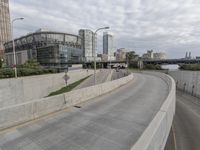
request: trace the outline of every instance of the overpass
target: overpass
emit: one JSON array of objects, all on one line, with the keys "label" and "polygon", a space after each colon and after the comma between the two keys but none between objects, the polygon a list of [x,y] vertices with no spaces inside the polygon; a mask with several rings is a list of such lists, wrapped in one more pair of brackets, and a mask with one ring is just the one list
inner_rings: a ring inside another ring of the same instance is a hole
[{"label": "overpass", "polygon": [[[139,62],[140,62],[144,64],[151,64],[155,65],[157,64],[162,65],[175,64],[179,65],[180,64],[200,64],[200,59],[167,59],[163,60],[147,60],[133,61],[131,62],[138,63],[139,66]],[[114,64],[127,64],[127,61],[106,61],[108,62],[102,61],[98,61],[97,64],[97,66],[101,66],[103,68],[107,68],[107,67],[110,63],[111,65]],[[86,63],[82,63],[88,68],[92,68],[90,67],[93,66],[94,62],[84,62]]]},{"label": "overpass", "polygon": [[[135,74],[116,80],[77,90],[53,97],[49,97],[23,102],[9,106],[0,109],[0,128],[11,127],[15,125],[35,119],[34,121],[3,131],[0,135],[0,149],[5,150],[53,150],[57,149],[62,150],[107,150],[158,150],[163,150],[171,127],[173,118],[175,111],[175,84],[171,77],[163,74],[157,73],[144,72],[144,74]],[[57,113],[46,116],[48,114],[56,111]],[[42,85],[43,80],[40,80],[40,84]]]},{"label": "overpass", "polygon": [[162,65],[171,64],[200,64],[200,59],[166,59],[164,60],[143,60],[143,63],[146,64],[155,64],[153,65],[158,64]]}]

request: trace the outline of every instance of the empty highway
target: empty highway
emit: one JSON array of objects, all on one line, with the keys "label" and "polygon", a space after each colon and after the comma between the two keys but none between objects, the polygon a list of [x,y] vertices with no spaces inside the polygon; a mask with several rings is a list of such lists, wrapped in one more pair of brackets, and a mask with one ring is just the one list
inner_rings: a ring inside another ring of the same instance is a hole
[{"label": "empty highway", "polygon": [[69,108],[63,111],[21,126],[6,131],[0,134],[0,150],[129,150],[134,144],[152,120],[162,105],[168,94],[168,86],[162,79],[154,76],[138,74],[134,74],[134,80],[124,86],[105,95],[93,99],[87,102],[78,105],[78,106]]},{"label": "empty highway", "polygon": [[180,91],[178,91],[177,94],[177,103],[176,114],[174,120],[174,131],[176,139],[177,147],[178,150],[199,150],[200,148],[200,99],[198,99],[194,97],[184,93]]}]

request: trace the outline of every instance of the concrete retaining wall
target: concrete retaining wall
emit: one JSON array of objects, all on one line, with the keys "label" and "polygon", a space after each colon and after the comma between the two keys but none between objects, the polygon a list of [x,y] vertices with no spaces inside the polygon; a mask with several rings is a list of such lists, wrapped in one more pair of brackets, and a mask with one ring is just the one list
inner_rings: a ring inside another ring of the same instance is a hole
[{"label": "concrete retaining wall", "polygon": [[161,78],[168,84],[169,88],[169,92],[168,96],[162,106],[149,125],[145,130],[142,135],[138,140],[131,150],[164,150],[170,131],[175,113],[176,97],[176,90],[175,81],[169,76],[164,74],[158,73],[144,72],[151,75],[157,76]]},{"label": "concrete retaining wall", "polygon": [[[4,108],[5,107],[22,103],[27,102],[47,96],[50,93],[59,89],[65,85],[64,73],[60,73],[58,74],[52,74],[35,76],[19,78],[17,79],[4,79],[0,80],[0,108]],[[69,75],[70,78],[68,82],[69,84],[81,79],[91,74],[93,74],[93,71],[91,70],[87,72],[86,70],[77,70],[73,71],[69,71],[68,75]]]},{"label": "concrete retaining wall", "polygon": [[0,111],[0,130],[26,122],[37,118],[48,114],[53,112],[58,111],[63,109],[77,104],[86,101],[90,99],[101,95],[109,92],[129,82],[133,79],[133,74],[129,75],[129,76],[112,81],[97,85],[85,88],[72,91],[61,95],[44,98],[39,99],[30,101],[7,107],[1,108]]},{"label": "concrete retaining wall", "polygon": [[192,95],[200,98],[200,71],[169,71],[169,75],[170,75],[175,79],[177,86],[177,88],[182,90],[188,93],[192,94]]}]

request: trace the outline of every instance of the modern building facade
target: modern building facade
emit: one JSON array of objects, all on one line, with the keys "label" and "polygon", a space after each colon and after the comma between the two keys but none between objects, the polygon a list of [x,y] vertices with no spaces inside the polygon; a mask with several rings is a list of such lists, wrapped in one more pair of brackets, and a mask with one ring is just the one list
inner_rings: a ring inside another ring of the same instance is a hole
[{"label": "modern building facade", "polygon": [[7,0],[0,0],[0,58],[3,58],[4,56],[4,43],[8,42],[11,38],[11,29],[10,16],[9,5],[9,1]]},{"label": "modern building facade", "polygon": [[126,59],[127,50],[125,48],[121,48],[117,50],[116,55],[116,60],[119,61],[125,61]]},{"label": "modern building facade", "polygon": [[147,53],[143,54],[142,58],[146,60],[150,59],[157,60],[162,60],[167,58],[167,55],[165,53],[161,52],[154,53],[153,50],[148,50]]},{"label": "modern building facade", "polygon": [[[82,38],[77,35],[76,35],[65,33],[38,30],[37,32],[29,34],[25,36],[15,39],[16,53],[16,57],[17,65],[18,65],[22,64],[28,60],[33,59],[37,59],[40,64],[47,67],[53,67],[58,68],[67,66],[67,64],[71,62],[76,63],[80,63],[82,60],[83,55],[82,44]],[[12,66],[13,64],[13,50],[12,41],[5,43],[5,50],[6,62],[8,66]]]},{"label": "modern building facade", "polygon": [[167,58],[167,55],[165,53],[161,52],[159,53],[154,53],[153,55],[153,59],[156,60],[163,60]]},{"label": "modern building facade", "polygon": [[114,55],[113,48],[114,50],[113,41],[113,35],[107,32],[104,32],[103,35],[103,54],[109,55],[108,56],[108,60],[114,60]]},{"label": "modern building facade", "polygon": [[79,35],[82,39],[83,55],[84,59],[86,62],[93,61],[94,57],[94,50],[96,50],[96,38],[94,34],[91,30],[85,29],[80,29],[79,31]]},{"label": "modern building facade", "polygon": [[143,54],[142,58],[145,59],[153,59],[153,50],[148,50],[147,53]]}]

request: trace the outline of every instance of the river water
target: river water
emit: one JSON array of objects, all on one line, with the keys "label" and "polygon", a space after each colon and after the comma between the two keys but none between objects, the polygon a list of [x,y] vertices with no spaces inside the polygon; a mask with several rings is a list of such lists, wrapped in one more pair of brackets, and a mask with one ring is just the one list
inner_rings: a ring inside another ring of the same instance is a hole
[{"label": "river water", "polygon": [[177,65],[162,65],[161,67],[164,69],[175,70],[179,70],[179,66]]}]

